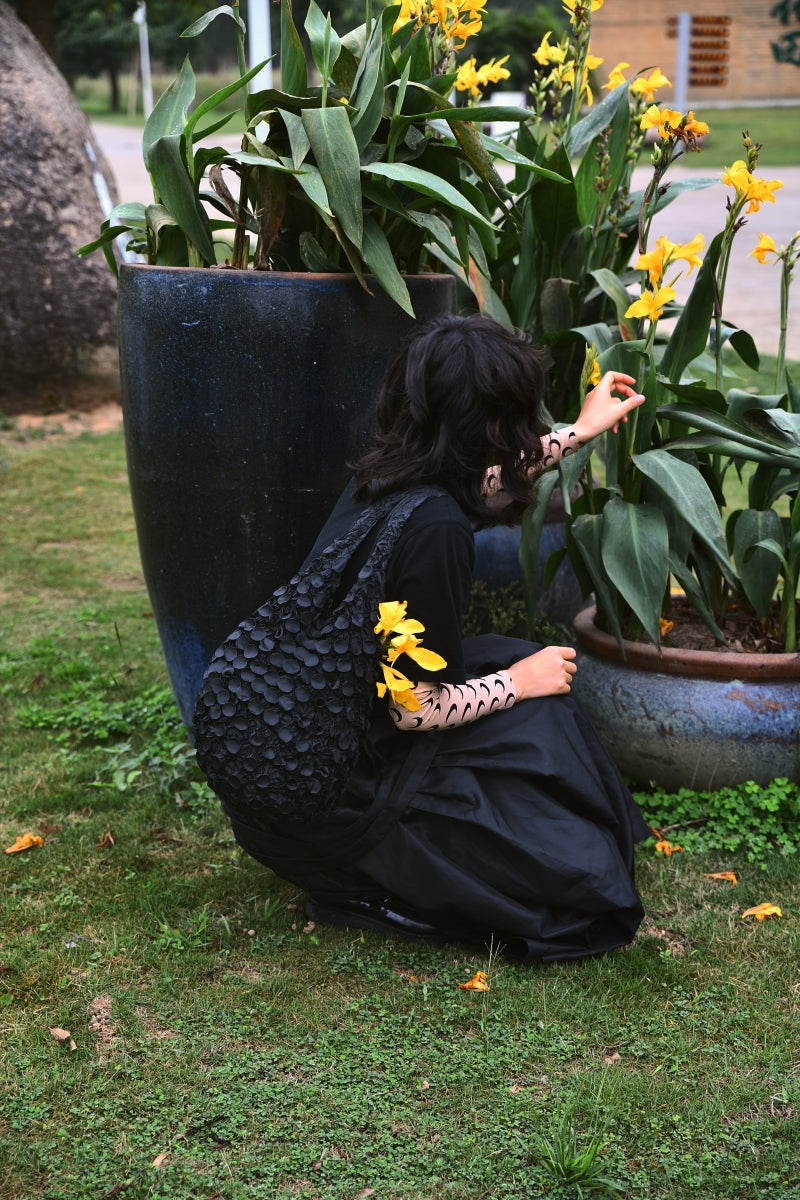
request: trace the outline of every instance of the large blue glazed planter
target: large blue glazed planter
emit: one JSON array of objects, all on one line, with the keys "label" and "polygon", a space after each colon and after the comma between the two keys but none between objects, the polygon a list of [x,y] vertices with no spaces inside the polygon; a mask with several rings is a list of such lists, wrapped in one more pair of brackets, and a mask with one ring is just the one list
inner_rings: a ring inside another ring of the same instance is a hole
[{"label": "large blue glazed planter", "polygon": [[653,646],[626,642],[624,661],[615,639],[596,628],[593,606],[575,617],[578,653],[574,690],[621,771],[633,782],[644,785],[655,783],[669,790],[685,786],[700,790],[731,786],[751,780],[763,785],[780,776],[800,783],[800,654],[746,654],[664,649],[661,656]]},{"label": "large blue glazed planter", "polygon": [[[207,662],[223,639],[301,565],[347,479],[346,462],[363,448],[370,427],[369,414],[387,365],[415,323],[376,285],[370,297],[353,276],[267,273],[122,265],[119,286],[119,348],[126,453],[142,566],[172,686],[183,721],[189,726]],[[407,282],[418,322],[454,310],[456,286],[451,276],[408,277]]]}]

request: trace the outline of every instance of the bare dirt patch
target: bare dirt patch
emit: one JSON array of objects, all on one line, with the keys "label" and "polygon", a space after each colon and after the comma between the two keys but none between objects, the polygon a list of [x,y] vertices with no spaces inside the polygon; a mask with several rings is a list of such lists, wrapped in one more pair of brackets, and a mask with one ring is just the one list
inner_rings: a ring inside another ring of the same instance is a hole
[{"label": "bare dirt patch", "polygon": [[48,439],[77,435],[85,432],[106,433],[118,429],[122,423],[121,397],[116,348],[106,348],[96,352],[82,363],[79,370],[68,376],[55,378],[21,394],[0,393],[0,438],[12,438],[21,435]]}]

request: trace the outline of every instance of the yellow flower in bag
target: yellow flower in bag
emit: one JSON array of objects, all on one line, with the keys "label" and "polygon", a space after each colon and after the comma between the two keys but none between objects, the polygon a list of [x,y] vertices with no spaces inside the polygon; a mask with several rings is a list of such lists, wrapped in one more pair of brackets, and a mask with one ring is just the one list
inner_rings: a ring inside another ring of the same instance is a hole
[{"label": "yellow flower in bag", "polygon": [[427,671],[438,671],[447,666],[446,659],[423,646],[417,634],[424,633],[424,627],[418,620],[406,617],[407,601],[392,601],[379,603],[379,620],[373,630],[381,640],[385,656],[380,663],[384,680],[375,683],[380,698],[389,692],[393,702],[411,711],[419,711],[420,704],[413,692],[415,684],[393,666],[402,653],[406,655]]}]

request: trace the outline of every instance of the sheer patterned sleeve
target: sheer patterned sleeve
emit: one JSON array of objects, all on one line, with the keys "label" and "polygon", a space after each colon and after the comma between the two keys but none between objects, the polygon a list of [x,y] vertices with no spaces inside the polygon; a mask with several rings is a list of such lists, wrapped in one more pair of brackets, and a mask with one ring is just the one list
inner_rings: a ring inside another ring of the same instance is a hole
[{"label": "sheer patterned sleeve", "polygon": [[[530,476],[532,481],[546,470],[554,466],[562,459],[582,447],[584,443],[578,439],[574,426],[570,425],[557,430],[552,430],[540,439],[544,457],[531,469]],[[501,509],[508,503],[508,496],[502,485],[500,468],[495,466],[488,469],[484,478],[483,493],[488,508],[496,510]]]},{"label": "sheer patterned sleeve", "polygon": [[406,731],[442,730],[467,724],[512,706],[516,698],[513,681],[509,672],[502,670],[486,676],[469,679],[463,684],[440,684],[420,683],[413,690],[421,706],[419,710],[413,711],[390,702],[389,707],[390,714],[397,728]]}]

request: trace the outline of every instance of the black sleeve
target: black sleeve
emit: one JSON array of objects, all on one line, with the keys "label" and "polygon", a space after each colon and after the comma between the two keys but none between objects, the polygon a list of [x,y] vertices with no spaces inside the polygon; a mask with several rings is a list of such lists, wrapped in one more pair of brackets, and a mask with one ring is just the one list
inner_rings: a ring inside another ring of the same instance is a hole
[{"label": "black sleeve", "polygon": [[425,502],[409,519],[389,564],[385,600],[407,601],[407,616],[421,622],[426,630],[420,636],[423,646],[441,655],[447,662],[447,667],[437,672],[428,672],[405,656],[397,660],[397,667],[416,683],[424,679],[439,683],[462,683],[467,678],[461,634],[462,619],[469,599],[474,563],[474,538],[470,522],[451,498],[436,498]]}]

